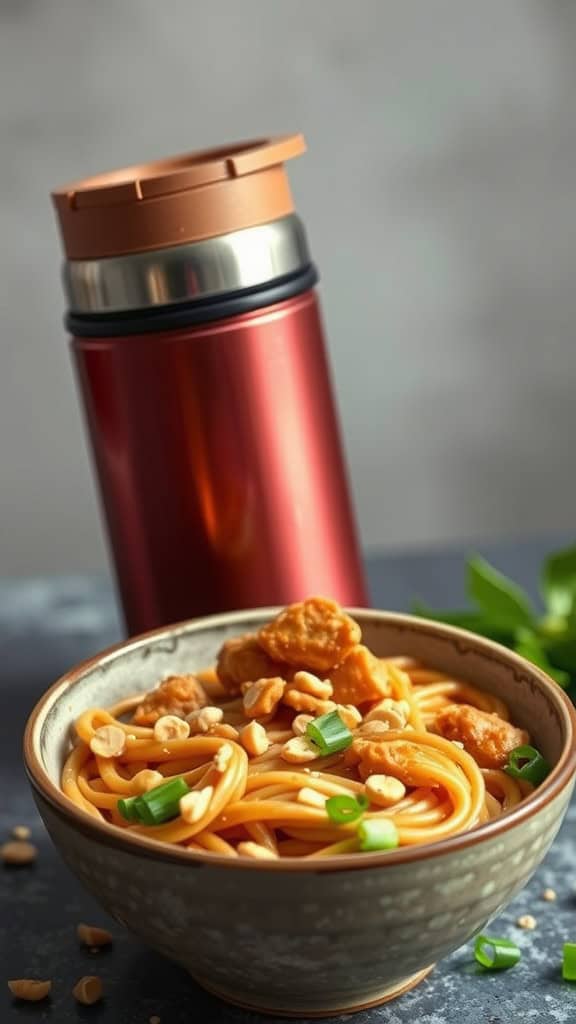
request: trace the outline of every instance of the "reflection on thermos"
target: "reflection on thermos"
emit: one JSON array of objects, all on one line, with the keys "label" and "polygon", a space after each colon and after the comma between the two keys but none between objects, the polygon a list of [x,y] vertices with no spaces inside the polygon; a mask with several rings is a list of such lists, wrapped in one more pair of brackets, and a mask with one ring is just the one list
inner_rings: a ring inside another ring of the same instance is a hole
[{"label": "reflection on thermos", "polygon": [[283,162],[305,149],[301,135],[249,142],[133,167],[74,183],[53,193],[66,253],[65,284],[70,309],[67,317],[127,625],[131,634],[196,615],[254,606],[282,604],[321,592],[351,606],[367,603],[314,285],[317,279],[301,221],[295,213]]}]

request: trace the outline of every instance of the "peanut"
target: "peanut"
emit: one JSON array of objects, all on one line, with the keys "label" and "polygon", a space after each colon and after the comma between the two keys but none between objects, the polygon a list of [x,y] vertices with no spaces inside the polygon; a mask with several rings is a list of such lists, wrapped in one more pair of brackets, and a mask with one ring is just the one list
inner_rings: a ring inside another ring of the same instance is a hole
[{"label": "peanut", "polygon": [[126,734],[121,727],[114,725],[104,725],[95,730],[89,744],[91,751],[95,754],[104,758],[112,758],[120,756],[124,752],[126,744]]},{"label": "peanut", "polygon": [[208,706],[198,710],[192,711],[187,717],[187,722],[192,733],[206,733],[221,722],[224,716],[223,709],[215,706]]},{"label": "peanut", "polygon": [[243,841],[238,844],[237,849],[238,854],[255,859],[278,859],[278,855],[270,849],[252,841]]},{"label": "peanut", "polygon": [[282,759],[292,764],[301,764],[318,759],[319,754],[318,749],[308,740],[306,736],[295,736],[284,744],[281,750],[280,755]]},{"label": "peanut", "polygon": [[296,736],[302,736],[306,734],[307,727],[310,722],[314,721],[314,716],[310,714],[297,714],[292,722],[292,730]]},{"label": "peanut", "polygon": [[537,921],[532,915],[528,914],[519,917],[516,922],[519,927],[528,930],[534,930],[537,925]]},{"label": "peanut", "polygon": [[299,803],[324,810],[325,808],[327,797],[310,787],[303,787],[298,791],[296,799]]},{"label": "peanut", "polygon": [[18,825],[12,828],[12,835],[14,839],[21,840],[26,840],[30,839],[31,835],[31,830],[28,826]]},{"label": "peanut", "polygon": [[19,999],[30,1002],[37,1002],[43,1000],[50,994],[52,986],[51,980],[19,979],[8,981],[8,987],[13,996]]},{"label": "peanut", "polygon": [[405,727],[410,711],[410,707],[406,701],[395,701],[389,698],[385,698],[372,708],[364,717],[364,722],[382,721],[388,725],[390,729],[397,730]]},{"label": "peanut", "polygon": [[77,927],[77,937],[82,944],[93,948],[100,948],[111,944],[113,940],[111,933],[105,929],[81,923]]},{"label": "peanut", "polygon": [[291,686],[301,692],[306,693],[323,700],[328,700],[332,697],[333,689],[330,680],[322,680],[312,673],[305,671],[299,671],[294,674]]},{"label": "peanut", "polygon": [[219,774],[224,774],[229,766],[230,761],[233,756],[233,749],[228,743],[224,743],[219,749],[214,756],[213,762],[216,770]]},{"label": "peanut", "polygon": [[37,848],[32,844],[26,841],[14,840],[3,844],[0,848],[0,856],[3,862],[8,865],[25,865],[33,863],[36,859],[38,854]]},{"label": "peanut", "polygon": [[164,715],[155,722],[153,731],[155,740],[159,742],[167,742],[173,740],[180,740],[187,739],[190,734],[190,725],[186,720],[174,715]]},{"label": "peanut", "polygon": [[371,802],[383,807],[388,807],[392,806],[401,800],[406,794],[406,788],[402,782],[394,777],[381,774],[375,774],[368,777],[365,784],[366,792]]},{"label": "peanut", "polygon": [[357,728],[362,722],[362,715],[354,705],[349,704],[347,705],[337,704],[335,708],[343,722],[351,731]]},{"label": "peanut", "polygon": [[239,739],[239,732],[235,727],[227,723],[221,723],[215,725],[210,728],[209,733],[211,736],[215,736],[236,741]]},{"label": "peanut", "polygon": [[207,786],[200,790],[196,790],[189,793],[182,797],[179,803],[180,814],[186,823],[194,824],[201,820],[207,811],[214,791],[212,786]]},{"label": "peanut", "polygon": [[256,757],[262,755],[268,750],[270,743],[265,729],[258,721],[252,721],[242,729],[240,735],[240,741],[249,756]]},{"label": "peanut", "polygon": [[93,1005],[102,999],[103,993],[103,988],[101,979],[97,976],[84,976],[78,981],[73,990],[73,994],[76,1000],[83,1005]]},{"label": "peanut", "polygon": [[161,773],[156,770],[148,769],[142,769],[132,778],[132,786],[135,793],[142,794],[160,785],[165,782],[165,778]]},{"label": "peanut", "polygon": [[260,679],[251,684],[246,690],[243,697],[243,706],[246,717],[254,719],[272,714],[276,709],[278,704],[282,698],[286,683],[279,677]]},{"label": "peanut", "polygon": [[542,898],[548,902],[553,902],[557,900],[557,895],[555,890],[551,888],[545,888],[542,894]]}]

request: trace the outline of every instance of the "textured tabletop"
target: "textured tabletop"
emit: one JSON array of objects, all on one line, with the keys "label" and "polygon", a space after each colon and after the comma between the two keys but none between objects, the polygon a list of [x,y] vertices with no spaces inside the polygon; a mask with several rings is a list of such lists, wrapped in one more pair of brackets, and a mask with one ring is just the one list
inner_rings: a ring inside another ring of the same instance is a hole
[{"label": "textured tabletop", "polygon": [[[14,824],[30,824],[41,853],[35,867],[0,870],[0,962],[4,979],[30,976],[53,978],[51,1002],[24,1005],[13,1003],[2,980],[0,987],[0,1024],[11,1024],[29,1019],[60,1024],[89,1020],[102,1024],[147,1024],[154,1014],[165,1024],[206,1024],[254,1024],[269,1019],[233,1009],[204,994],[185,973],[138,943],[107,919],[58,859],[34,810],[21,766],[20,743],[25,717],[39,694],[70,665],[118,639],[120,630],[110,586],[105,579],[82,577],[0,582],[0,779],[0,840],[5,839]],[[483,975],[474,965],[470,946],[463,947],[442,963],[424,983],[398,1001],[353,1017],[355,1024],[505,1024],[576,1024],[576,986],[561,981],[560,964],[563,941],[576,941],[576,806],[574,802],[559,838],[532,882],[490,928],[491,934],[513,937],[524,953],[520,965],[505,974]],[[405,611],[415,596],[442,607],[463,602],[462,551],[370,558],[369,569],[374,605]],[[541,541],[482,550],[533,592],[539,563],[548,549],[565,541],[563,537],[550,543]],[[111,927],[115,945],[107,952],[93,953],[78,948],[74,928],[79,921]],[[70,993],[74,983],[84,974],[100,974],[105,985],[106,999],[95,1007],[77,1007]],[[535,932],[521,931],[514,923],[522,913],[532,913],[539,923]],[[544,903],[540,894],[547,885],[558,891],[557,903]]]}]

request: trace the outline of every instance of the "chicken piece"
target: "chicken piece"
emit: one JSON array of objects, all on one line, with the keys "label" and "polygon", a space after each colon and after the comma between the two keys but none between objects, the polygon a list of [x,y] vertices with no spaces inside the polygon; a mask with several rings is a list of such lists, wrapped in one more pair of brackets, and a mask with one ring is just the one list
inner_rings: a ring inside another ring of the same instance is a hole
[{"label": "chicken piece", "polygon": [[434,765],[423,750],[415,744],[401,740],[388,741],[384,736],[378,739],[375,733],[374,738],[368,739],[358,734],[344,756],[345,763],[350,766],[356,766],[360,776],[364,781],[372,775],[386,775],[398,779],[406,786],[418,787],[434,784]]},{"label": "chicken piece", "polygon": [[287,678],[287,667],[274,661],[259,644],[258,639],[255,634],[245,634],[226,641],[219,652],[216,669],[218,678],[222,685],[231,696],[239,694],[243,683],[251,683],[263,678],[271,678],[276,677]]},{"label": "chicken piece", "polygon": [[155,689],[146,694],[141,703],[136,707],[132,720],[136,725],[147,726],[153,726],[158,719],[166,715],[174,715],[184,719],[189,713],[206,705],[208,701],[205,691],[194,675],[169,676]]},{"label": "chicken piece", "polygon": [[461,742],[465,749],[475,760],[481,768],[494,769],[502,768],[507,762],[510,753],[514,748],[530,743],[529,733],[501,719],[497,714],[485,712],[466,704],[453,704],[439,711],[432,726],[433,731],[449,740]]},{"label": "chicken piece", "polygon": [[333,688],[333,699],[338,703],[358,706],[364,703],[378,701],[390,695],[391,691],[388,673],[381,660],[375,657],[365,646],[358,644],[351,649],[339,665],[331,671],[330,676]]},{"label": "chicken piece", "polygon": [[258,638],[261,645],[271,657],[302,669],[327,671],[342,661],[350,649],[360,642],[361,630],[357,623],[335,602],[327,598],[315,597],[287,607],[274,620],[259,631]]}]

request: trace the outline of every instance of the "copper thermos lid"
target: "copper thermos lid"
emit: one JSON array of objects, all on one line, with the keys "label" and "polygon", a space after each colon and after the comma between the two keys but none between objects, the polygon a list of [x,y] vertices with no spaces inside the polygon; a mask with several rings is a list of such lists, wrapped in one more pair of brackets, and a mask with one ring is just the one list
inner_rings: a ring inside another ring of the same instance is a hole
[{"label": "copper thermos lid", "polygon": [[71,183],[52,192],[68,260],[89,260],[151,251],[204,240],[277,220],[292,213],[294,207],[284,162],[305,152],[305,141],[301,134],[254,140],[209,150],[194,152],[151,163],[133,166]]}]

